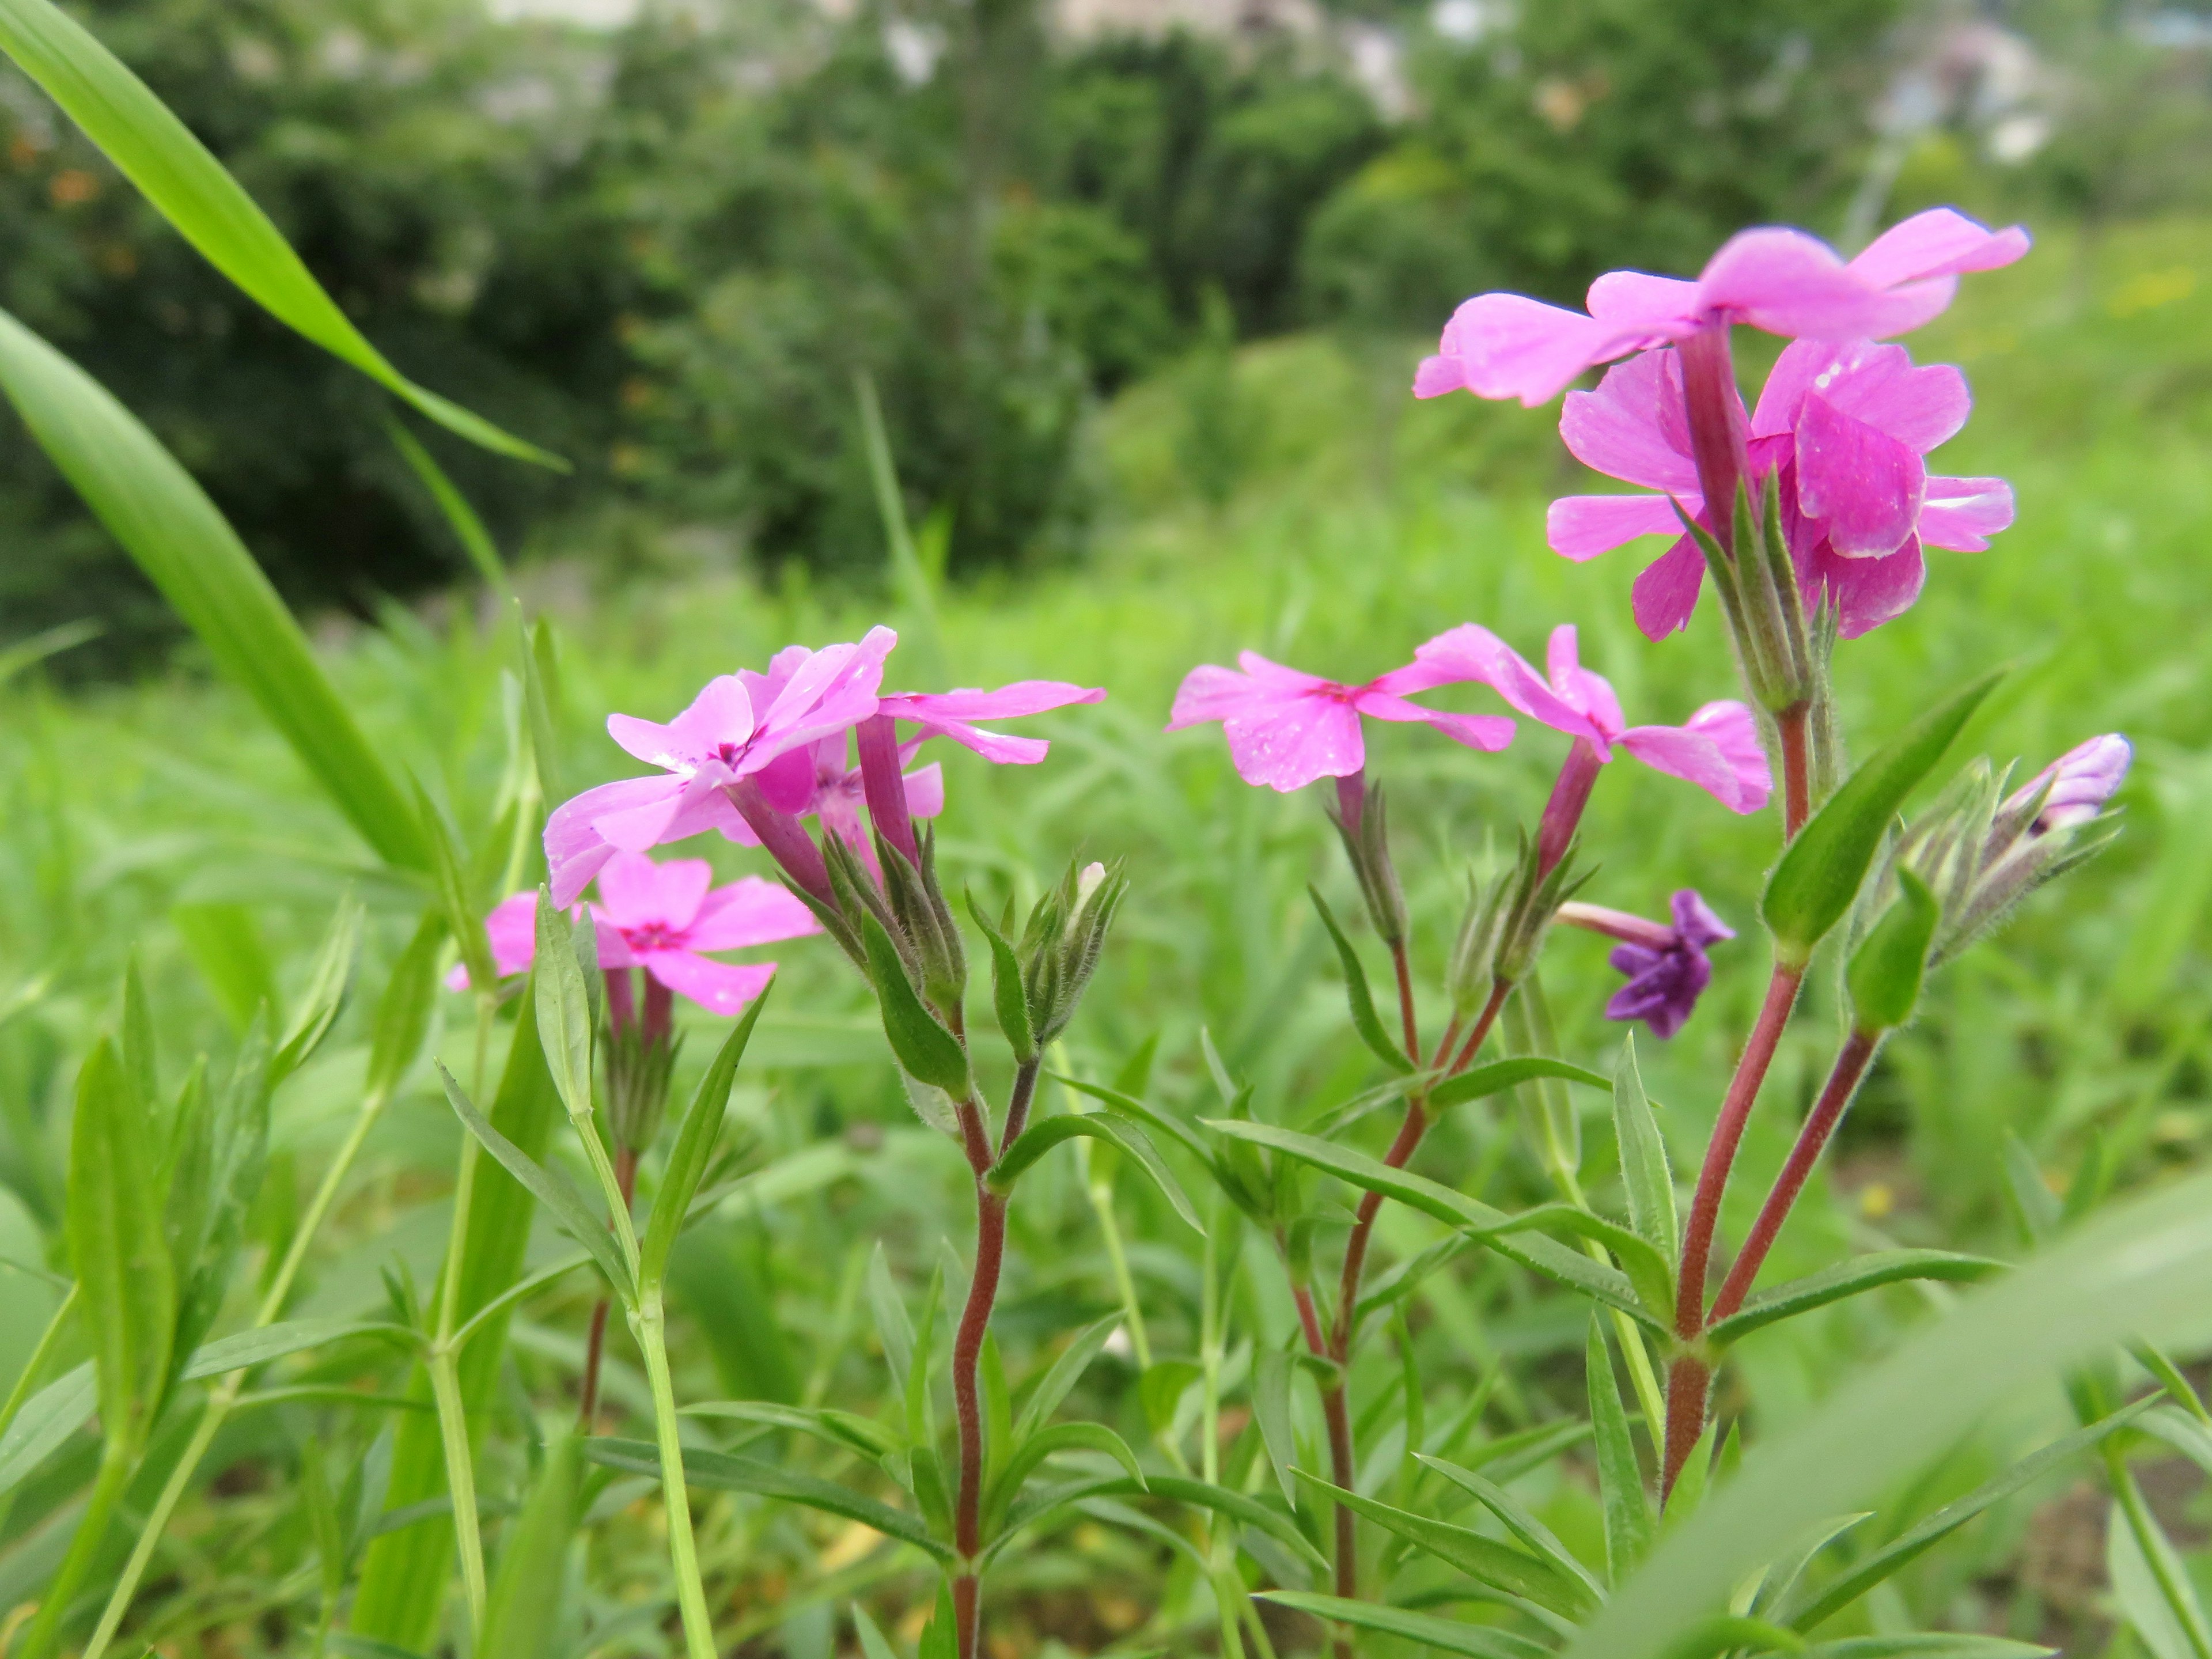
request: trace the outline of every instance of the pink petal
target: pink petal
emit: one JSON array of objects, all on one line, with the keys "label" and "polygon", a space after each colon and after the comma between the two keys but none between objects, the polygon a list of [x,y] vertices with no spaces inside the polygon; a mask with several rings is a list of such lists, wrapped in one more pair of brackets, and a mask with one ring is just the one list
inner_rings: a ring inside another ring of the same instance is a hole
[{"label": "pink petal", "polygon": [[1996,233],[1951,209],[1939,207],[1912,216],[1883,234],[1849,263],[1850,271],[1871,287],[1887,288],[1917,280],[1996,268],[2014,262],[2029,250],[2029,238],[2018,225]]},{"label": "pink petal", "polygon": [[1751,710],[1738,702],[1717,702],[1703,706],[1683,727],[1651,726],[1630,728],[1620,736],[1621,747],[1655,769],[1698,785],[1734,811],[1750,814],[1764,806],[1772,793],[1771,776]]},{"label": "pink petal", "polygon": [[1360,714],[1389,721],[1428,724],[1468,746],[1492,753],[1510,744],[1516,727],[1511,719],[1492,715],[1463,715],[1425,708],[1392,693],[1368,688],[1354,697],[1354,707]]},{"label": "pink petal", "polygon": [[802,814],[811,804],[817,792],[818,775],[816,757],[817,750],[828,744],[842,742],[842,732],[839,736],[784,750],[752,775],[769,804],[779,811],[795,815]]},{"label": "pink petal", "polygon": [[878,712],[927,724],[942,720],[969,721],[1028,716],[1072,705],[1097,703],[1106,699],[1106,690],[1047,679],[1016,682],[993,690],[965,689],[934,694],[902,694],[881,698]]},{"label": "pink petal", "polygon": [[1595,391],[1570,392],[1565,401],[1559,430],[1569,450],[1594,470],[1647,489],[1675,495],[1697,492],[1699,484],[1691,453],[1678,355],[1670,349],[1644,352],[1608,370]]},{"label": "pink petal", "polygon": [[920,818],[934,817],[941,815],[945,806],[945,788],[941,764],[933,763],[903,775],[903,782],[909,816]]},{"label": "pink petal", "polygon": [[1273,703],[1250,712],[1233,714],[1224,720],[1224,730],[1237,773],[1247,783],[1286,793],[1324,776],[1347,776],[1360,771],[1365,757],[1358,714],[1346,702],[1333,697],[1307,696]]},{"label": "pink petal", "polygon": [[1602,742],[1601,735],[1584,711],[1562,698],[1537,671],[1492,631],[1478,624],[1464,623],[1419,646],[1416,659],[1458,681],[1474,681],[1488,685],[1519,712],[1560,732]]},{"label": "pink petal", "polygon": [[[1461,383],[1479,396],[1492,398],[1515,398],[1530,408],[1546,403],[1590,366],[1618,353],[1618,331],[1581,313],[1512,294],[1492,293],[1469,299],[1459,307],[1443,331],[1438,355],[1457,368]],[[1425,367],[1416,383],[1417,395],[1431,396],[1453,388],[1447,371]],[[1422,391],[1423,380],[1435,390]]]},{"label": "pink petal", "polygon": [[1341,690],[1348,689],[1337,683],[1275,663],[1250,650],[1238,653],[1239,666],[1258,688],[1269,692],[1297,696],[1328,690]]},{"label": "pink petal", "polygon": [[1705,572],[1704,555],[1692,538],[1686,534],[1638,576],[1632,588],[1632,605],[1638,625],[1646,637],[1656,641],[1686,627],[1693,613]]},{"label": "pink petal", "polygon": [[780,884],[757,876],[748,876],[706,894],[683,944],[691,951],[732,950],[810,935],[820,931],[819,923],[809,908]]},{"label": "pink petal", "polygon": [[1170,732],[1207,721],[1220,720],[1243,710],[1263,696],[1249,676],[1217,665],[1201,665],[1188,672],[1179,688],[1171,709],[1170,721],[1164,729]]},{"label": "pink petal", "polygon": [[1844,639],[1856,638],[1904,613],[1916,601],[1926,579],[1920,539],[1915,535],[1893,554],[1880,558],[1838,558],[1824,546],[1813,556],[1817,581],[1824,586],[1838,612],[1838,634]]},{"label": "pink petal", "polygon": [[564,907],[572,904],[615,849],[596,826],[598,819],[680,803],[685,786],[683,778],[666,775],[618,781],[590,789],[558,806],[549,817],[544,839],[555,903]]},{"label": "pink petal", "polygon": [[1805,515],[1820,520],[1833,550],[1844,557],[1879,557],[1894,551],[1911,532],[1918,514],[1925,481],[1924,465],[1914,450],[1864,422],[1843,413],[1819,392],[1807,396],[1797,428],[1796,479],[1799,504]]},{"label": "pink petal", "polygon": [[1424,358],[1418,366],[1413,388],[1413,396],[1422,398],[1430,398],[1467,387],[1467,382],[1460,363],[1455,359],[1442,356],[1431,356]]},{"label": "pink petal", "polygon": [[1647,344],[1678,338],[1694,331],[1702,319],[1698,283],[1632,270],[1619,270],[1599,276],[1586,293],[1586,306],[1591,316],[1623,337]]},{"label": "pink petal", "polygon": [[734,1016],[759,994],[775,972],[775,963],[724,964],[688,951],[664,951],[644,954],[640,963],[661,984],[720,1016]]},{"label": "pink petal", "polygon": [[592,906],[589,912],[593,922],[593,936],[598,964],[602,970],[620,970],[637,965],[639,958],[631,950],[622,933],[598,906]]},{"label": "pink petal", "polygon": [[[1646,534],[1681,533],[1681,522],[1673,501],[1664,495],[1573,495],[1553,501],[1547,514],[1547,543],[1554,552],[1582,562]],[[1702,510],[1702,498],[1693,492],[1681,498],[1683,507],[1694,515]]]},{"label": "pink petal", "polygon": [[623,715],[610,715],[607,727],[616,741],[635,757],[671,769],[689,769],[724,744],[744,745],[755,732],[753,702],[738,677],[726,674],[709,681],[687,708],[665,726]]},{"label": "pink petal", "polygon": [[1571,623],[1557,625],[1547,640],[1547,669],[1551,685],[1562,700],[1583,711],[1596,733],[1596,744],[1601,760],[1609,760],[1609,744],[1626,725],[1616,695],[1607,679],[1579,665],[1577,630]]},{"label": "pink petal", "polygon": [[1708,263],[1698,286],[1705,307],[1726,317],[1780,335],[1828,340],[1884,337],[1916,327],[1941,312],[1951,295],[1931,283],[1887,293],[1848,270],[1829,246],[1802,231],[1768,228],[1738,233]]},{"label": "pink petal", "polygon": [[617,928],[631,929],[656,923],[674,932],[690,926],[713,881],[712,867],[705,860],[672,860],[659,863],[635,852],[617,853],[601,870],[598,882],[599,898],[607,921]]},{"label": "pink petal", "polygon": [[935,721],[930,725],[930,735],[946,737],[996,764],[1034,764],[1042,761],[1050,751],[1048,740],[999,733],[958,721]]},{"label": "pink petal", "polygon": [[1923,455],[1959,432],[1971,410],[1972,398],[1961,371],[1949,365],[1915,366],[1904,347],[1856,342],[1831,349],[1832,358],[1817,371],[1814,388],[1834,408],[1878,429]]},{"label": "pink petal", "polygon": [[501,901],[489,915],[484,921],[496,971],[502,976],[526,971],[534,961],[538,894],[534,890],[514,894]]},{"label": "pink petal", "polygon": [[1989,537],[2010,526],[2014,518],[2012,487],[2002,478],[1933,477],[1927,480],[1926,493],[1919,519],[1918,532],[1924,544],[1952,550],[1975,552],[1988,550]]},{"label": "pink petal", "polygon": [[1847,349],[1819,340],[1797,340],[1784,348],[1768,376],[1752,415],[1748,432],[1753,441],[1793,431],[1805,396],[1813,388],[1818,375],[1832,364],[1839,350]]}]

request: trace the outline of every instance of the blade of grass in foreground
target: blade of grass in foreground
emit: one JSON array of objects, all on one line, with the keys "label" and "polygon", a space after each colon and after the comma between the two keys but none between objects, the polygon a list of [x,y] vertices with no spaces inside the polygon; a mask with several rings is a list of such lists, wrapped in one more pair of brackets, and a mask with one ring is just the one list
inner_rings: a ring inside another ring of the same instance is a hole
[{"label": "blade of grass in foreground", "polygon": [[1852,1379],[1798,1427],[1748,1455],[1739,1473],[1659,1546],[1565,1650],[1566,1659],[1644,1659],[1724,1605],[1730,1588],[1772,1556],[1776,1540],[1794,1536],[1823,1517],[1852,1510],[1967,1433],[1989,1407],[2027,1383],[2052,1377],[2084,1356],[2142,1334],[2155,1341],[2212,1333],[2212,1176],[2205,1174],[2118,1206],[2005,1279],[1962,1299],[1956,1310]]},{"label": "blade of grass in foreground", "polygon": [[380,384],[448,429],[489,450],[565,471],[564,461],[405,378],[360,333],[251,197],[143,82],[86,29],[46,0],[0,0],[0,47],[61,106],[147,198],[203,256],[277,319]]},{"label": "blade of grass in foreground", "polygon": [[[34,436],[84,501],[198,635],[221,671],[246,691],[363,838],[388,864],[427,871],[428,853],[413,808],[327,678],[295,619],[214,503],[149,429],[82,369],[9,314],[0,311],[0,386]],[[0,0],[1,16],[24,0]]]}]

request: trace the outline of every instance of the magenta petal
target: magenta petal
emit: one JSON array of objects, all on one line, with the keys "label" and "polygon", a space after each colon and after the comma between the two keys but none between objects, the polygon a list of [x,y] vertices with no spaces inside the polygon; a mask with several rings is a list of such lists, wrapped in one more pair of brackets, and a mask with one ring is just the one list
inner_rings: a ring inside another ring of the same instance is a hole
[{"label": "magenta petal", "polygon": [[787,750],[752,775],[769,804],[778,810],[795,816],[803,813],[811,803],[817,788],[817,743]]},{"label": "magenta petal", "polygon": [[[484,926],[495,973],[501,978],[527,970],[534,958],[538,892],[532,890],[510,895],[492,909],[485,918]],[[465,965],[456,965],[444,981],[449,989],[471,989]]]},{"label": "magenta petal", "polygon": [[1923,544],[1952,550],[1978,552],[1988,550],[1989,537],[2008,527],[2014,520],[2014,504],[2011,486],[2002,478],[1931,477],[1928,481],[1918,528]]},{"label": "magenta petal", "polygon": [[595,825],[599,818],[665,805],[671,814],[681,799],[685,783],[680,777],[663,775],[614,781],[582,793],[556,809],[548,818],[544,841],[555,902],[565,908],[572,903],[615,850]]},{"label": "magenta petal", "polygon": [[943,772],[941,764],[933,763],[903,775],[904,791],[909,816],[920,818],[936,817],[943,813],[945,799]]},{"label": "magenta petal", "polygon": [[942,720],[969,721],[1027,716],[1067,706],[1102,702],[1107,695],[1103,688],[1085,688],[1069,683],[1045,680],[1019,681],[990,690],[964,689],[934,694],[902,694],[881,698],[878,712],[927,724]]},{"label": "magenta petal", "polygon": [[1883,558],[1838,558],[1823,547],[1814,556],[1815,569],[1838,612],[1838,635],[1846,639],[1856,638],[1904,613],[1917,599],[1926,579],[1920,539],[1913,536],[1899,550]]},{"label": "magenta petal", "polygon": [[1492,715],[1465,715],[1428,708],[1392,694],[1370,689],[1357,696],[1354,706],[1359,714],[1390,721],[1425,723],[1468,746],[1492,753],[1510,745],[1516,726],[1510,718]]},{"label": "magenta petal", "polygon": [[[1533,408],[1555,396],[1587,368],[1616,353],[1620,332],[1583,314],[1516,295],[1493,292],[1470,299],[1460,305],[1443,331],[1438,354],[1456,366],[1463,384],[1480,397],[1516,399]],[[1448,391],[1448,376],[1441,371],[1431,373],[1423,366],[1429,384]]]},{"label": "magenta petal", "polygon": [[1707,264],[1698,284],[1701,305],[1729,318],[1791,337],[1847,338],[1869,332],[1860,325],[1872,295],[1869,285],[1847,273],[1842,261],[1827,245],[1800,230],[1761,227],[1731,236]]},{"label": "magenta petal", "polygon": [[1413,394],[1419,398],[1430,398],[1468,387],[1461,365],[1455,359],[1440,355],[1425,357],[1418,366],[1413,386]]},{"label": "magenta petal", "polygon": [[1694,540],[1686,533],[1639,574],[1632,587],[1632,605],[1638,625],[1647,638],[1656,641],[1686,627],[1695,608],[1705,571],[1704,555]]},{"label": "magenta petal", "polygon": [[690,926],[712,882],[712,866],[704,860],[672,860],[659,863],[635,852],[617,853],[600,871],[598,884],[600,903],[607,920],[617,928],[630,929],[655,924],[678,933]]},{"label": "magenta petal", "polygon": [[2015,261],[2028,251],[2030,239],[2018,225],[1996,233],[1949,208],[1937,208],[1916,214],[1887,231],[1850,262],[1850,271],[1873,288],[1890,288],[1908,282],[1996,268]]},{"label": "magenta petal", "polygon": [[[1735,812],[1748,814],[1762,808],[1771,793],[1771,778],[1763,755],[1759,752],[1754,726],[1751,731],[1747,754],[1723,740],[1737,737],[1735,732],[1653,726],[1631,728],[1620,738],[1622,748],[1653,769],[1697,785]],[[1741,705],[1730,705],[1742,714],[1747,726],[1750,715]]]},{"label": "magenta petal", "polygon": [[1224,724],[1236,769],[1245,782],[1287,793],[1325,776],[1347,776],[1361,770],[1365,758],[1358,714],[1345,702],[1330,696],[1308,696],[1285,700],[1257,711],[1231,715]]},{"label": "magenta petal", "polygon": [[[1680,534],[1682,524],[1673,501],[1663,495],[1569,495],[1552,501],[1547,514],[1547,542],[1553,551],[1577,562],[1584,562],[1642,536],[1655,534]],[[1682,498],[1683,507],[1694,514],[1702,509],[1702,499],[1693,494]]]},{"label": "magenta petal", "polygon": [[1923,455],[1954,436],[1965,425],[1972,401],[1962,373],[1952,365],[1915,365],[1904,347],[1856,342],[1837,349],[1820,374],[1820,394],[1836,409],[1880,430]]},{"label": "magenta petal", "polygon": [[686,933],[684,947],[694,951],[729,950],[806,936],[820,931],[818,921],[808,907],[779,884],[755,876],[749,876],[707,893]]},{"label": "magenta petal", "polygon": [[1474,680],[1490,686],[1514,708],[1533,719],[1570,735],[1602,741],[1601,734],[1583,710],[1563,698],[1543,676],[1492,631],[1475,623],[1464,623],[1423,644],[1416,651],[1416,660],[1454,681]]},{"label": "magenta petal", "polygon": [[1893,552],[1911,532],[1917,517],[1925,482],[1925,466],[1915,451],[1873,427],[1843,413],[1816,392],[1807,396],[1797,427],[1796,476],[1799,504],[1805,515],[1820,520],[1832,550],[1844,557],[1877,557]]},{"label": "magenta petal", "polygon": [[686,951],[660,951],[641,954],[639,963],[656,981],[719,1016],[734,1016],[760,994],[775,971],[775,963],[724,964]]},{"label": "magenta petal", "polygon": [[1218,665],[1202,665],[1188,672],[1178,690],[1165,731],[1171,732],[1203,722],[1223,720],[1246,708],[1259,694],[1249,677]]},{"label": "magenta petal", "polygon": [[609,718],[610,733],[631,753],[654,764],[695,763],[724,744],[742,745],[751,738],[757,728],[756,713],[750,695],[738,676],[724,675],[709,681],[685,709],[664,728],[677,759],[667,761],[632,744],[632,739],[649,741],[653,729],[649,722],[635,721],[623,715]]},{"label": "magenta petal", "polygon": [[1591,317],[1632,343],[1650,343],[1679,338],[1693,331],[1703,319],[1697,283],[1632,270],[1618,270],[1601,275],[1593,282],[1586,294],[1586,306]]},{"label": "magenta petal", "polygon": [[1570,392],[1565,400],[1560,423],[1561,438],[1571,453],[1594,470],[1644,488],[1674,495],[1693,493],[1700,487],[1689,444],[1686,411],[1677,354],[1668,349],[1644,352],[1609,369],[1595,391]]}]

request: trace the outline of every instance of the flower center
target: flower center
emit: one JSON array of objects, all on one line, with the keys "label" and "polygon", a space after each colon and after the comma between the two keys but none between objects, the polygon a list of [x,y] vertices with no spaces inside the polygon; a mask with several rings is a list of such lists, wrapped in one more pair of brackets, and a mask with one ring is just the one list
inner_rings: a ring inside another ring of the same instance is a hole
[{"label": "flower center", "polygon": [[655,921],[618,929],[626,945],[636,951],[650,951],[677,948],[681,940],[681,932],[662,922]]}]

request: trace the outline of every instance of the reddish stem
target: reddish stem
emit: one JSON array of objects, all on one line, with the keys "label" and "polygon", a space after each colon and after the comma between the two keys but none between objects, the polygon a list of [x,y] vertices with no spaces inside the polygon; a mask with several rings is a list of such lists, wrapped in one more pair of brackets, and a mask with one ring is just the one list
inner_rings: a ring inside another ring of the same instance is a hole
[{"label": "reddish stem", "polygon": [[[1354,1449],[1346,1383],[1340,1372],[1337,1385],[1323,1391],[1322,1400],[1329,1443],[1333,1482],[1344,1491],[1353,1491],[1356,1482]],[[1358,1594],[1356,1527],[1357,1516],[1349,1506],[1339,1501],[1334,1509],[1334,1594],[1346,1600],[1357,1599]],[[1336,1648],[1340,1655],[1349,1652],[1348,1644],[1340,1639]]]},{"label": "reddish stem", "polygon": [[876,831],[918,868],[921,855],[908,811],[893,717],[878,714],[863,720],[854,729],[864,793]]},{"label": "reddish stem", "polygon": [[1665,1435],[1662,1458],[1662,1507],[1703,1434],[1712,1375],[1708,1361],[1689,1353],[1677,1357],[1668,1368]]},{"label": "reddish stem", "polygon": [[1407,1056],[1417,1064],[1421,1052],[1414,1002],[1409,954],[1406,940],[1400,939],[1390,942],[1398,991]]},{"label": "reddish stem", "polygon": [[1810,785],[1808,746],[1808,706],[1800,702],[1776,714],[1783,766],[1785,839],[1794,839],[1810,815]]},{"label": "reddish stem", "polygon": [[1759,1269],[1820,1155],[1844,1114],[1880,1044],[1881,1036],[1854,1030],[1841,1048],[1821,1094],[1802,1127],[1790,1152],[1713,1305],[1711,1318],[1715,1322],[1730,1316],[1741,1307]]},{"label": "reddish stem", "polygon": [[1470,1064],[1513,988],[1510,982],[1500,981],[1493,986],[1488,1000],[1449,1068],[1447,1076],[1457,1075]]},{"label": "reddish stem", "polygon": [[[591,1319],[580,1399],[579,1431],[587,1435],[592,1432],[597,1413],[605,1333],[610,1310],[610,1300],[603,1296],[596,1304]],[[617,1185],[626,1208],[633,1200],[638,1162],[637,1154],[625,1145],[615,1148],[614,1167]]]},{"label": "reddish stem", "polygon": [[1692,451],[1711,532],[1724,550],[1732,554],[1735,507],[1742,481],[1747,474],[1747,422],[1734,373],[1727,323],[1712,321],[1678,343]]}]

